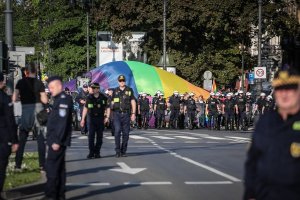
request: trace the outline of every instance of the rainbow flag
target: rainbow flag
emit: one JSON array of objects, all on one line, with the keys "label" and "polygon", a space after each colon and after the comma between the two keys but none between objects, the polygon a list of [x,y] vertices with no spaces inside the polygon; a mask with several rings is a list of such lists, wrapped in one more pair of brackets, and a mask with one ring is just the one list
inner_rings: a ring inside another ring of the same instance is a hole
[{"label": "rainbow flag", "polygon": [[217,86],[214,78],[213,81],[211,92],[212,92],[216,93],[217,91]]}]

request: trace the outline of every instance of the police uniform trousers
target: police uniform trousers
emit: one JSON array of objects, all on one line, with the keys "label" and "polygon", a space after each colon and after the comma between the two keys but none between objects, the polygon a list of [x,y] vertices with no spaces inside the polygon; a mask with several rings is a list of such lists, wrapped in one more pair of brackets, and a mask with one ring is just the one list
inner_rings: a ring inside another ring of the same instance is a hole
[{"label": "police uniform trousers", "polygon": [[[11,153],[11,146],[6,143],[0,143],[0,175],[0,194],[3,191],[4,183],[6,175],[6,169],[8,164],[8,160]],[[2,130],[0,131],[1,133],[2,131]]]},{"label": "police uniform trousers", "polygon": [[[114,111],[113,116],[113,121],[115,132],[115,149],[116,153],[126,153],[127,149],[128,142],[129,138],[130,126],[130,113],[128,112],[122,112]],[[121,135],[122,137],[122,143],[121,140]]]},{"label": "police uniform trousers", "polygon": [[224,113],[225,117],[225,129],[228,130],[230,126],[231,131],[232,130],[234,129],[234,110],[225,110],[225,115]]},{"label": "police uniform trousers", "polygon": [[220,125],[218,119],[218,115],[219,115],[217,110],[211,110],[210,112],[209,110],[208,121],[208,127],[211,128],[217,128],[221,127],[218,125]]},{"label": "police uniform trousers", "polygon": [[147,127],[148,126],[149,118],[149,110],[142,110],[141,113],[142,125],[143,127]]},{"label": "police uniform trousers", "polygon": [[163,124],[165,117],[165,110],[161,110],[157,109],[156,111],[156,115],[157,127],[160,128],[164,125]]},{"label": "police uniform trousers", "polygon": [[66,188],[65,189],[66,181],[66,172],[65,161],[66,147],[61,145],[58,151],[53,151],[52,147],[50,145],[48,149],[48,154],[46,162],[46,169],[47,181],[45,191],[46,196],[50,198],[57,199],[63,199],[65,198],[65,194]]},{"label": "police uniform trousers", "polygon": [[241,125],[243,129],[245,127],[246,117],[246,112],[244,111],[239,111],[237,117],[238,123],[237,121],[237,126],[240,125]]},{"label": "police uniform trousers", "polygon": [[189,120],[189,124],[190,122],[193,126],[195,120],[196,112],[195,110],[188,110],[187,113],[188,118]]},{"label": "police uniform trousers", "polygon": [[176,120],[177,122],[178,123],[180,111],[179,109],[171,109],[170,120],[170,125],[175,128],[176,126],[177,128]]},{"label": "police uniform trousers", "polygon": [[[104,122],[104,118],[101,116],[92,116],[88,115],[87,119],[88,123],[88,127],[89,133],[88,137],[89,143],[89,148],[90,154],[100,154],[100,150],[103,142],[103,138]],[[95,135],[96,137],[96,144],[95,141]]]}]

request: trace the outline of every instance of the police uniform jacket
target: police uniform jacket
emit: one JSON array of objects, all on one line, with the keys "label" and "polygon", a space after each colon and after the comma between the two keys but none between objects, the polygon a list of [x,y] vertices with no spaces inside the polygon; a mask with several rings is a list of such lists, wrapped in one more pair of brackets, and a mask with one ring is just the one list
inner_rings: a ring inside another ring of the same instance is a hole
[{"label": "police uniform jacket", "polygon": [[141,98],[140,100],[139,98],[138,104],[140,107],[140,111],[149,111],[150,109],[149,105],[150,105],[149,99],[147,98]]},{"label": "police uniform jacket", "polygon": [[172,109],[170,110],[179,110],[180,108],[180,98],[179,97],[175,97],[173,94],[169,99],[169,103],[171,104],[170,108]]},{"label": "police uniform jacket", "polygon": [[236,105],[238,106],[239,112],[242,112],[246,110],[246,100],[244,96],[238,96],[236,99]]},{"label": "police uniform jacket", "polygon": [[160,110],[164,111],[166,108],[166,101],[163,97],[162,99],[157,99],[156,102],[156,110]]},{"label": "police uniform jacket", "polygon": [[233,99],[226,99],[224,102],[224,107],[225,105],[224,110],[226,113],[230,113],[234,112],[234,107],[235,103]]},{"label": "police uniform jacket", "polygon": [[188,111],[195,111],[196,109],[196,103],[194,99],[192,98],[188,98],[190,99],[186,100],[185,104],[187,107]]},{"label": "police uniform jacket", "polygon": [[92,117],[100,117],[104,118],[104,114],[108,104],[108,100],[106,96],[101,93],[100,93],[98,97],[97,98],[92,94],[88,96],[86,102],[85,106],[88,110],[88,115]]},{"label": "police uniform jacket", "polygon": [[218,105],[220,102],[215,98],[209,98],[206,103],[207,105],[208,103],[208,110],[210,111],[217,112],[218,110]]},{"label": "police uniform jacket", "polygon": [[135,100],[134,93],[131,87],[125,86],[124,90],[121,90],[119,87],[115,88],[112,96],[113,106],[113,111],[125,112],[129,113],[131,109],[131,100]]},{"label": "police uniform jacket", "polygon": [[14,144],[18,142],[17,133],[17,127],[15,121],[13,109],[13,105],[9,96],[2,90],[0,90],[0,144]]},{"label": "police uniform jacket", "polygon": [[50,112],[49,117],[47,123],[47,143],[48,145],[52,145],[54,143],[64,146],[70,146],[72,129],[72,118],[73,104],[72,97],[63,92],[58,95],[54,97],[54,101],[52,111]]},{"label": "police uniform jacket", "polygon": [[257,124],[252,138],[252,142],[249,150],[245,167],[245,190],[244,199],[248,199],[252,198],[258,200],[281,200],[285,199],[292,200],[300,200],[300,110],[296,115],[290,116],[285,122],[277,111],[270,111],[261,117]]}]

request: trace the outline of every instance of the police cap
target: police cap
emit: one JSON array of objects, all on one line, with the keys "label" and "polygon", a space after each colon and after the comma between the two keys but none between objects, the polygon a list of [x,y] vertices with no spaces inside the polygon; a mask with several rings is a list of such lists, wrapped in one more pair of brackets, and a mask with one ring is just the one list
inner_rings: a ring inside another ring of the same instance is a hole
[{"label": "police cap", "polygon": [[48,84],[53,81],[58,80],[62,82],[62,78],[59,76],[52,76],[48,78],[47,81]]},{"label": "police cap", "polygon": [[118,77],[118,81],[126,81],[126,79],[124,75],[119,75]]},{"label": "police cap", "polygon": [[300,83],[300,73],[294,69],[292,68],[291,68],[287,70],[282,70],[276,73],[273,81],[272,84],[275,90],[282,89],[297,89]]},{"label": "police cap", "polygon": [[91,83],[90,86],[92,88],[100,88],[100,87],[99,83]]},{"label": "police cap", "polygon": [[0,82],[4,81],[4,76],[2,72],[0,72]]}]

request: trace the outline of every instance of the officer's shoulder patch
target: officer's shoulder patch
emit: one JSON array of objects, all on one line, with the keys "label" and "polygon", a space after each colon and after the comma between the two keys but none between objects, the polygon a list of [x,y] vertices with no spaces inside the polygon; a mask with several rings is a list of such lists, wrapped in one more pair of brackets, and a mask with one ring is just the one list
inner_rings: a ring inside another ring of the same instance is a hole
[{"label": "officer's shoulder patch", "polygon": [[300,121],[297,121],[293,123],[293,128],[292,126],[293,130],[299,131],[300,129]]}]

